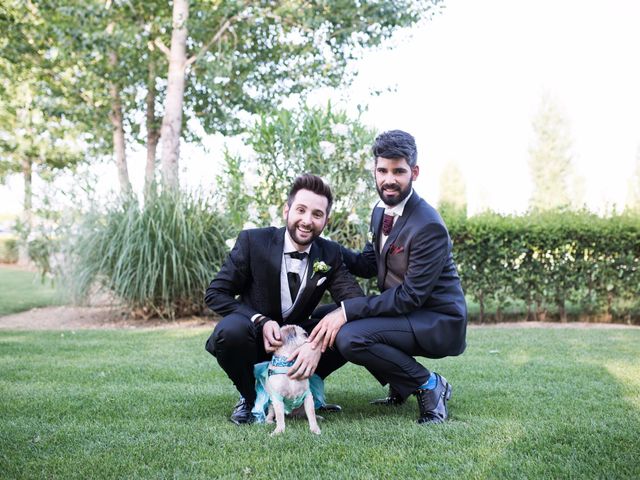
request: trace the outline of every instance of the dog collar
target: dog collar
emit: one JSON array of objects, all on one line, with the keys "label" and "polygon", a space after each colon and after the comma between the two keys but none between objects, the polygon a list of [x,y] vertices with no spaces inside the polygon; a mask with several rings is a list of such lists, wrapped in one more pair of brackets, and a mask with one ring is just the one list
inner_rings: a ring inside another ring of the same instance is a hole
[{"label": "dog collar", "polygon": [[278,355],[274,355],[271,360],[270,365],[270,367],[289,367],[293,366],[295,360],[287,361],[287,357]]},{"label": "dog collar", "polygon": [[268,370],[268,376],[279,374],[287,374],[290,368],[294,363],[294,361],[287,361],[287,357],[278,355],[274,355],[269,365]]}]

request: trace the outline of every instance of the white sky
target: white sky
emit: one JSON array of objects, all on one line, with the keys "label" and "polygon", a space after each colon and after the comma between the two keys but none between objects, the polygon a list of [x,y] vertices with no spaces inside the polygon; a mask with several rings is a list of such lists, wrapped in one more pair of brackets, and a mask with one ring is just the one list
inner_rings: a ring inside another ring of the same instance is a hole
[{"label": "white sky", "polygon": [[[573,159],[575,170],[585,177],[588,206],[599,211],[624,203],[640,140],[640,0],[447,0],[445,10],[410,38],[401,35],[394,50],[369,53],[359,65],[359,77],[347,92],[343,106],[353,110],[357,104],[369,104],[364,120],[379,130],[400,128],[412,133],[417,139],[421,174],[415,188],[430,202],[437,203],[440,171],[448,161],[457,162],[466,180],[470,213],[486,207],[505,212],[519,212],[526,209],[531,187],[527,163],[529,147],[533,139],[531,123],[544,92],[548,92],[556,101],[569,121],[573,139]],[[211,164],[217,155],[216,149],[206,156],[182,148],[182,161],[186,170],[181,183],[212,185],[217,170]],[[21,180],[14,178],[9,187],[0,187],[0,212],[18,211],[21,197]],[[144,157],[130,159],[129,169],[134,185],[142,185]],[[382,89],[395,86],[395,91],[376,97],[368,94],[371,89]],[[115,167],[107,166],[105,175],[115,177]],[[326,91],[315,96],[326,99]]]},{"label": "white sky", "polygon": [[373,55],[363,63],[359,80],[354,86],[357,91],[365,90],[367,86],[397,83],[397,91],[371,100],[367,120],[382,130],[400,128],[413,133],[417,139],[421,172],[417,189],[428,201],[437,202],[440,171],[447,161],[457,162],[466,178],[470,211],[488,206],[501,211],[521,211],[526,209],[531,187],[528,168],[528,149],[533,139],[531,123],[546,90],[557,102],[571,125],[574,169],[585,177],[588,202],[591,208],[600,209],[625,202],[627,182],[632,173],[637,149],[640,144],[640,0],[581,1],[577,0],[448,0],[445,10],[409,41],[390,52]]}]

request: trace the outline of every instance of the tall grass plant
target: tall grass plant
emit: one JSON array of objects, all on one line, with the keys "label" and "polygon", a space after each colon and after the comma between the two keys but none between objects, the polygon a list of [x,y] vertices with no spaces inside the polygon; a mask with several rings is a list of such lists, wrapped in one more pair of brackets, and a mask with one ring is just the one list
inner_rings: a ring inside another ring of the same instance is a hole
[{"label": "tall grass plant", "polygon": [[134,198],[123,199],[102,211],[89,212],[75,234],[67,256],[69,280],[74,296],[78,300],[86,299],[96,285],[113,293],[131,307],[134,315],[145,317],[158,316],[171,318],[202,312],[204,290],[221,265],[227,250],[224,241],[227,234],[224,225],[209,199],[201,195],[185,193],[161,193],[147,199],[144,205]]}]

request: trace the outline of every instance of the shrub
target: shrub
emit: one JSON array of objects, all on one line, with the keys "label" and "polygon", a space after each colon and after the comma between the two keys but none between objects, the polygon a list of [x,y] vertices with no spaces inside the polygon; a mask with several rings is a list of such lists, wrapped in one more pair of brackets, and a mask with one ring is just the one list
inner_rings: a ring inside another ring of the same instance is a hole
[{"label": "shrub", "polygon": [[454,257],[458,265],[465,292],[479,304],[481,322],[487,305],[495,306],[499,322],[502,310],[514,301],[519,301],[528,306],[528,317],[543,320],[549,310],[555,311],[563,322],[567,320],[566,308],[569,304],[592,316],[600,316],[605,320],[619,319],[630,323],[639,319],[638,285],[640,285],[640,219],[632,214],[602,218],[587,212],[552,211],[513,217],[489,213],[465,219],[458,218],[446,219],[454,245]]},{"label": "shrub", "polygon": [[243,228],[254,226],[282,225],[282,208],[295,177],[306,172],[321,176],[332,188],[334,199],[330,222],[323,235],[351,248],[361,249],[366,243],[371,208],[377,198],[373,180],[373,163],[371,148],[375,134],[359,121],[329,105],[325,108],[303,107],[297,110],[280,110],[264,114],[248,133],[246,144],[252,151],[241,156],[226,155],[226,166],[223,178],[219,179],[221,203],[226,204],[230,222],[236,233]]},{"label": "shrub", "polygon": [[6,238],[0,238],[0,263],[16,263],[18,260],[18,246],[17,239],[12,237]]},{"label": "shrub", "polygon": [[131,307],[133,313],[146,318],[157,315],[170,318],[203,312],[204,290],[220,267],[226,253],[224,240],[228,234],[209,200],[192,194],[162,194],[150,197],[142,208],[136,199],[128,199],[107,208],[107,212],[93,212],[87,215],[79,228],[67,258],[72,266],[70,280],[76,299],[85,299],[96,284],[114,293]]}]

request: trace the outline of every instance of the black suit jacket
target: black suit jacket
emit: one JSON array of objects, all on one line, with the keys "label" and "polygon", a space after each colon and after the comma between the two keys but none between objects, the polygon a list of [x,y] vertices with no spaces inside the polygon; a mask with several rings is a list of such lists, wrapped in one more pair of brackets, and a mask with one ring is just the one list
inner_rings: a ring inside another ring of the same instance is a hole
[{"label": "black suit jacket", "polygon": [[[210,284],[206,292],[205,299],[206,304],[219,315],[226,316],[232,313],[240,313],[250,318],[259,313],[283,324],[281,304],[281,283],[280,279],[285,232],[284,228],[270,227],[240,231],[234,247],[217,275]],[[324,292],[328,290],[336,303],[346,299],[364,295],[355,279],[348,271],[344,265],[340,248],[337,243],[318,237],[313,242],[309,253],[306,284],[285,323],[302,324],[307,320],[320,301]],[[312,271],[315,260],[324,262],[331,268],[325,273]]]},{"label": "black suit jacket", "polygon": [[344,260],[350,272],[367,279],[376,275],[381,294],[348,300],[344,302],[348,321],[369,317],[406,315],[409,320],[418,341],[428,357],[435,358],[463,353],[465,345],[467,318],[466,303],[458,274],[452,256],[452,243],[445,225],[437,211],[414,192],[404,207],[403,215],[398,218],[381,252],[378,248],[378,240],[381,236],[383,208],[374,208],[370,228],[372,239],[360,254],[343,248]]}]

